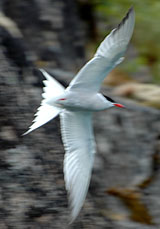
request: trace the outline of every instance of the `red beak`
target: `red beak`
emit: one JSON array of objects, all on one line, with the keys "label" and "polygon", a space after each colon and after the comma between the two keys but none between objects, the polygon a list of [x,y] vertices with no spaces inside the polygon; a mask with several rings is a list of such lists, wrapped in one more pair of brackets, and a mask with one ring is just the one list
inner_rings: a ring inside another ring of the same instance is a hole
[{"label": "red beak", "polygon": [[121,104],[117,103],[113,103],[115,104],[113,105],[121,108],[125,108],[125,106]]}]

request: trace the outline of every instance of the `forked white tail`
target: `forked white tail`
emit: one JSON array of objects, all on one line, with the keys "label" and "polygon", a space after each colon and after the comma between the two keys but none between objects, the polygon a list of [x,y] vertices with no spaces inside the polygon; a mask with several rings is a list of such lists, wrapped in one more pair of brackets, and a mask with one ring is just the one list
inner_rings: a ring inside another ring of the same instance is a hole
[{"label": "forked white tail", "polygon": [[47,72],[42,69],[40,69],[40,70],[46,79],[43,82],[45,86],[44,89],[43,87],[44,92],[42,95],[43,99],[44,98],[41,103],[41,106],[36,110],[38,110],[36,114],[34,115],[36,116],[34,120],[33,119],[33,124],[30,126],[28,131],[23,134],[24,135],[25,135],[38,128],[46,123],[57,116],[60,113],[61,109],[57,107],[51,106],[45,102],[64,93],[65,88],[58,82],[50,76]]}]

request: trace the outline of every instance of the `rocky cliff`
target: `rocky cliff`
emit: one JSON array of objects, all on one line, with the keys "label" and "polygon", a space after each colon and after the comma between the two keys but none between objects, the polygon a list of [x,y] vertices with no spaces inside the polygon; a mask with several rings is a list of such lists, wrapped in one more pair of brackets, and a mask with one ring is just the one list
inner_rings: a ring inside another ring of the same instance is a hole
[{"label": "rocky cliff", "polygon": [[[159,172],[160,160],[160,133],[159,110],[141,106],[129,100],[114,97],[126,106],[125,110],[113,109],[95,114],[95,132],[97,144],[97,153],[90,187],[84,207],[75,223],[68,225],[69,212],[67,206],[67,199],[63,176],[63,159],[64,151],[60,136],[59,119],[57,118],[31,134],[24,137],[21,136],[31,123],[34,114],[41,101],[42,83],[43,77],[37,69],[44,68],[66,86],[76,71],[84,64],[84,34],[85,28],[79,16],[78,6],[74,0],[33,0],[29,1],[25,0],[2,0],[0,6],[0,128],[0,229],[13,228],[17,229],[40,228],[88,228],[136,229],[157,228],[160,224],[160,202],[159,198],[160,180]],[[108,89],[104,88],[104,93],[113,93]]]}]

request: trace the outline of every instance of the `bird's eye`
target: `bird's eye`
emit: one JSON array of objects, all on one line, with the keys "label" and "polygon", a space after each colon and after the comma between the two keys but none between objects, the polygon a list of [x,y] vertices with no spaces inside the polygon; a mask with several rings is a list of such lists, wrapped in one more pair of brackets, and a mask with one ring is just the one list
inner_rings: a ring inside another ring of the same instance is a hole
[{"label": "bird's eye", "polygon": [[61,101],[66,100],[66,98],[60,98],[62,99],[58,99]]},{"label": "bird's eye", "polygon": [[115,103],[115,101],[109,97],[105,95],[103,95],[107,100],[113,103]]}]

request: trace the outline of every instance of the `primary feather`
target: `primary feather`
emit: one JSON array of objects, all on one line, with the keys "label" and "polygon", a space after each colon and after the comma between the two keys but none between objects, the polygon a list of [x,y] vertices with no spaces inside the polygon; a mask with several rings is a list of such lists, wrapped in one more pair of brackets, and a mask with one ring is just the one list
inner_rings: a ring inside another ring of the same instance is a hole
[{"label": "primary feather", "polygon": [[96,52],[94,57],[83,67],[71,82],[68,88],[68,90],[77,91],[84,91],[84,93],[87,89],[87,93],[94,93],[99,91],[102,82],[109,72],[117,65],[123,61],[124,57],[123,57],[128,45],[132,35],[135,21],[135,16],[133,8],[131,8],[128,12],[127,14],[117,28],[113,30],[112,31],[104,40],[100,45]]},{"label": "primary feather", "polygon": [[69,194],[69,199],[71,210],[71,221],[73,221],[77,216],[84,202],[87,193],[90,180],[93,163],[94,160],[95,146],[92,123],[92,112],[79,111],[75,112],[66,110],[60,114],[61,126],[61,132],[65,150],[64,165],[64,173],[66,188]]}]

